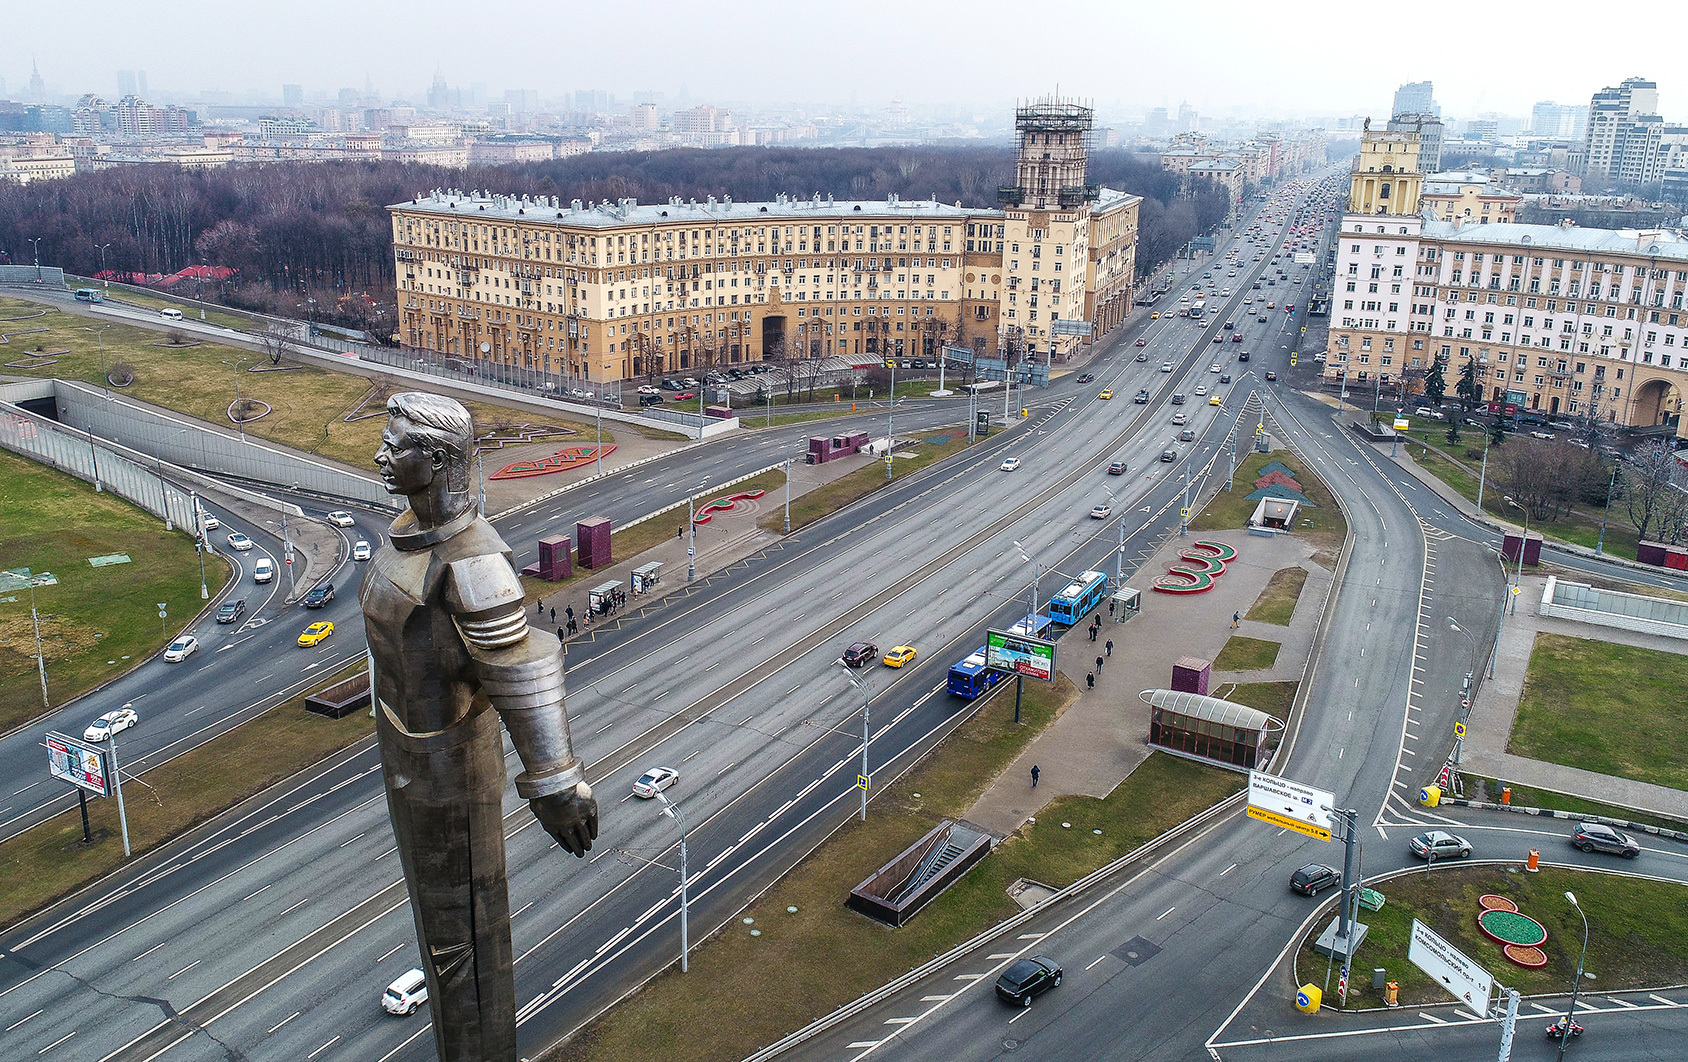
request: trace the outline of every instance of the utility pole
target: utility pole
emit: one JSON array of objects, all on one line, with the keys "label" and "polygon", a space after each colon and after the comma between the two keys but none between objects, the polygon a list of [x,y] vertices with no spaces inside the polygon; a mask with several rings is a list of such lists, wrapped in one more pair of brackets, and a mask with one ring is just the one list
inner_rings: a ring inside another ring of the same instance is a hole
[{"label": "utility pole", "polygon": [[1184,483],[1183,500],[1181,508],[1180,529],[1180,537],[1186,537],[1188,533],[1188,514],[1190,506],[1189,494],[1190,488],[1190,476],[1187,466],[1184,472]]},{"label": "utility pole", "polygon": [[834,662],[845,669],[846,676],[852,684],[863,693],[863,744],[861,770],[858,786],[861,792],[860,809],[860,819],[865,822],[867,814],[869,768],[870,716],[871,689],[863,679],[859,679],[841,658]]},{"label": "utility pole", "polygon": [[39,630],[39,618],[35,603],[35,587],[32,579],[31,586],[31,609],[39,677],[44,709],[50,709],[44,658],[44,653]]},{"label": "utility pole", "polygon": [[289,591],[288,600],[292,601],[296,593],[296,582],[293,546],[291,542],[286,520],[286,511],[282,510],[282,525],[284,545],[284,562],[289,578]]},{"label": "utility pole", "polygon": [[[689,494],[687,499],[688,513],[688,546],[687,550],[688,564],[687,582],[692,582],[696,578],[695,555],[695,534],[696,528],[694,504],[695,494]],[[705,477],[705,483],[709,477]]]},{"label": "utility pole", "polygon": [[[132,854],[126,816],[126,812],[122,790],[121,769],[119,761],[116,734],[112,733],[108,738],[110,745],[111,773],[117,797],[121,832],[124,848],[125,857],[129,858]],[[123,707],[126,709],[131,708],[131,704],[126,703]]]},{"label": "utility pole", "polygon": [[895,359],[891,359],[890,391],[888,399],[887,430],[886,463],[885,477],[888,482],[892,478],[893,423],[895,399],[895,373],[896,363]]},{"label": "utility pole", "polygon": [[683,974],[689,971],[688,960],[688,833],[684,818],[678,807],[660,790],[655,793],[665,807],[661,814],[672,819],[675,823],[680,834],[680,892],[681,910],[680,914],[681,964]]},{"label": "utility pole", "polygon": [[1615,486],[1615,480],[1618,469],[1618,462],[1614,458],[1614,466],[1610,479],[1597,542],[1596,556],[1603,556],[1603,541],[1613,493]]},{"label": "utility pole", "polygon": [[1479,515],[1482,513],[1482,503],[1486,479],[1486,465],[1491,441],[1489,435],[1485,432],[1485,444],[1480,473],[1479,488],[1476,503]]},{"label": "utility pole", "polygon": [[101,257],[101,271],[104,290],[109,291],[109,273],[106,268],[105,261],[105,255],[106,251],[112,244],[109,242],[98,247]]},{"label": "utility pole", "polygon": [[789,534],[791,530],[790,512],[791,492],[791,482],[792,462],[788,457],[785,462],[785,478],[784,533]]},{"label": "utility pole", "polygon": [[201,599],[206,601],[209,597],[208,588],[205,577],[204,564],[205,534],[203,524],[203,514],[200,508],[197,491],[190,490],[190,502],[193,511],[196,540],[196,552],[199,558],[201,577]]}]

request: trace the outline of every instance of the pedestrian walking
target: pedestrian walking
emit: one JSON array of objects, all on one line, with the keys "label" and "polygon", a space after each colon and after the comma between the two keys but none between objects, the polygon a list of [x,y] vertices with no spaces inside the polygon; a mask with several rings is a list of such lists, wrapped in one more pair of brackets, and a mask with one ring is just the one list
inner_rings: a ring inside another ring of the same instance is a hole
[{"label": "pedestrian walking", "polygon": [[567,626],[568,634],[572,636],[577,633],[578,627],[576,619],[572,616],[569,616],[567,622]]},{"label": "pedestrian walking", "polygon": [[1094,689],[1095,685],[1095,677],[1094,672],[1089,672],[1086,677],[1087,681],[1087,687],[1090,689]]},{"label": "pedestrian walking", "polygon": [[571,604],[565,607],[565,614],[567,618],[572,619],[576,616]]},{"label": "pedestrian walking", "polygon": [[1098,655],[1096,658],[1096,665],[1095,669],[1098,673],[1102,670],[1104,663],[1104,656]]},{"label": "pedestrian walking", "polygon": [[684,527],[682,524],[677,530],[677,539],[682,539],[684,536]]},{"label": "pedestrian walking", "polygon": [[1230,627],[1232,629],[1238,629],[1240,626],[1240,613],[1234,612]]},{"label": "pedestrian walking", "polygon": [[1032,783],[1032,788],[1036,788],[1038,783],[1041,772],[1039,766],[1035,764],[1031,767],[1030,772]]},{"label": "pedestrian walking", "polygon": [[558,626],[557,631],[557,635],[559,642],[563,641],[565,637],[565,633],[564,628]]},{"label": "pedestrian walking", "polygon": [[1092,642],[1096,642],[1098,638],[1099,628],[1093,626],[1089,630],[1089,640]]},{"label": "pedestrian walking", "polygon": [[1106,655],[1111,657],[1112,650],[1114,647],[1114,643],[1111,639],[1106,642]]},{"label": "pedestrian walking", "polygon": [[553,623],[555,623],[557,616],[556,609],[552,606],[549,611],[550,611],[550,618]]},{"label": "pedestrian walking", "polygon": [[536,600],[536,615],[543,615],[544,608],[542,599]]}]

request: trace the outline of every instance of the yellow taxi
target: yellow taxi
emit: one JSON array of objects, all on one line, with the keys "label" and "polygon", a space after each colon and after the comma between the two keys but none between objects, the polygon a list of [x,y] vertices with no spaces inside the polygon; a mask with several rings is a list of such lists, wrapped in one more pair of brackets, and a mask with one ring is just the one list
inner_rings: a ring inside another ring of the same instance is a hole
[{"label": "yellow taxi", "polygon": [[1099,394],[1099,399],[1106,400],[1113,398],[1113,393],[1111,389],[1103,389]]},{"label": "yellow taxi", "polygon": [[1218,406],[1222,405],[1221,395],[1215,394],[1209,397],[1209,406]]},{"label": "yellow taxi", "polygon": [[1151,312],[1151,320],[1158,320],[1161,316],[1158,311]]},{"label": "yellow taxi", "polygon": [[299,636],[297,642],[298,646],[313,646],[334,633],[334,624],[329,621],[321,621],[310,624]]},{"label": "yellow taxi", "polygon": [[883,662],[885,666],[900,668],[915,658],[917,651],[915,647],[908,645],[899,645],[891,648],[883,658]]}]

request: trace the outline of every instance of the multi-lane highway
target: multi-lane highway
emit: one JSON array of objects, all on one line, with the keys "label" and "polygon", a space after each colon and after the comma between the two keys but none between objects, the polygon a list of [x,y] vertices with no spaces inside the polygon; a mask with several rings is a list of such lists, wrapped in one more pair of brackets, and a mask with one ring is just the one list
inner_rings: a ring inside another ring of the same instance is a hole
[{"label": "multi-lane highway", "polygon": [[[1156,322],[1150,362],[1135,362],[1134,328],[1096,363],[1094,383],[1054,386],[1031,419],[942,465],[904,479],[718,576],[631,614],[569,647],[569,704],[575,735],[605,809],[600,846],[586,863],[560,855],[512,794],[507,810],[523,1045],[548,1044],[673,959],[677,945],[672,827],[628,794],[633,777],[654,763],[676,767],[692,833],[693,933],[718,925],[848,814],[861,742],[850,724],[860,703],[833,661],[850,640],[910,641],[923,651],[914,668],[873,670],[875,775],[903,766],[963,717],[942,689],[946,665],[981,641],[983,627],[1018,613],[1031,572],[1012,542],[1057,571],[1110,566],[1117,527],[1087,514],[1111,490],[1135,551],[1175,521],[1185,466],[1223,471],[1219,446],[1254,391],[1344,498],[1356,536],[1301,732],[1317,736],[1300,777],[1351,798],[1386,835],[1410,807],[1383,798],[1419,775],[1402,734],[1423,719],[1425,734],[1450,712],[1437,685],[1406,701],[1419,665],[1438,682],[1455,647],[1421,620],[1427,573],[1479,589],[1488,567],[1427,552],[1418,521],[1366,452],[1332,430],[1324,406],[1268,392],[1251,374],[1283,323],[1236,316],[1245,342],[1210,343],[1230,317],[1222,310],[1203,322]],[[428,1058],[425,1018],[387,1019],[375,1005],[380,989],[417,960],[372,749],[365,742],[0,937],[0,1045],[8,1057],[163,1059]],[[1188,984],[1233,1004],[1305,909],[1276,886],[1295,848],[1257,825],[1223,822],[1174,867],[1116,895],[1132,909],[1108,920],[1187,958]],[[802,428],[687,452],[580,489],[500,524],[514,545],[590,510],[624,520],[675,500],[707,473],[718,481],[787,457]],[[1164,1003],[1168,971],[1144,966],[1093,1002],[1126,1056],[1123,1015],[1141,1043],[1198,1048],[1222,1020],[1192,1008],[1170,1023],[1149,1014]],[[1186,404],[1196,441],[1174,443],[1169,394],[1211,384],[1214,358],[1235,377],[1223,405]],[[981,1023],[959,1003],[909,1032],[964,1044]],[[1126,477],[1105,476],[1108,459],[1128,461]],[[1252,347],[1258,360],[1239,366],[1232,352]],[[1007,455],[1022,457],[1018,472],[997,470]],[[1143,407],[1129,401],[1139,386],[1153,394]],[[1089,1027],[1071,1042],[1099,1044]],[[1170,443],[1180,460],[1157,460]]]}]

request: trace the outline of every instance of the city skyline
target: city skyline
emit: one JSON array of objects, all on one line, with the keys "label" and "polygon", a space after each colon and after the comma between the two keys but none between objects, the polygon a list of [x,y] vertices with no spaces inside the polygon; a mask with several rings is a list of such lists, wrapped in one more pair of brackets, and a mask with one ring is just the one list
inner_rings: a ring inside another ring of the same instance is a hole
[{"label": "city skyline", "polygon": [[[1431,80],[1444,115],[1460,119],[1492,114],[1527,117],[1540,100],[1584,100],[1605,85],[1672,69],[1665,43],[1675,36],[1665,24],[1642,40],[1618,39],[1616,27],[1582,26],[1574,42],[1559,32],[1560,20],[1536,18],[1508,29],[1508,49],[1475,62],[1465,49],[1400,51],[1398,64],[1364,63],[1338,72],[1329,59],[1387,39],[1393,19],[1319,2],[1291,17],[1263,17],[1256,7],[1229,2],[1206,6],[1198,22],[1167,9],[1131,10],[1093,3],[1071,10],[1088,40],[1119,41],[1111,62],[1086,63],[1070,50],[1035,47],[1016,59],[1003,51],[1001,27],[1022,16],[1020,9],[996,1],[961,9],[867,3],[842,22],[752,5],[742,18],[696,18],[670,2],[646,2],[633,13],[585,8],[562,13],[494,3],[483,25],[519,21],[522,33],[437,34],[453,13],[431,17],[426,4],[347,10],[314,0],[276,10],[245,13],[232,25],[226,8],[193,1],[79,24],[73,36],[47,8],[26,9],[12,14],[9,54],[0,74],[9,97],[23,97],[37,65],[50,94],[118,96],[124,73],[150,72],[151,92],[161,98],[219,92],[283,100],[283,84],[301,86],[305,102],[369,83],[384,97],[422,103],[437,71],[454,88],[486,83],[493,99],[520,88],[546,101],[594,87],[631,101],[638,91],[705,102],[800,107],[902,103],[986,113],[1053,88],[1092,101],[1107,118],[1187,103],[1207,115],[1263,118],[1364,113],[1385,121],[1395,89],[1408,82]],[[814,73],[827,54],[849,58],[835,78]],[[1665,115],[1677,111],[1668,77],[1660,86]],[[1660,18],[1688,28],[1688,15],[1661,11]]]}]

